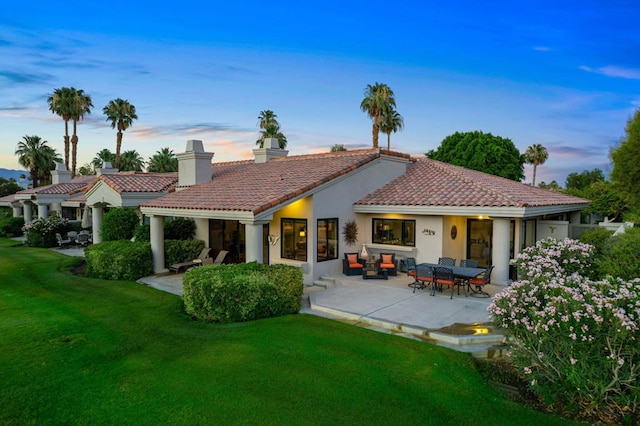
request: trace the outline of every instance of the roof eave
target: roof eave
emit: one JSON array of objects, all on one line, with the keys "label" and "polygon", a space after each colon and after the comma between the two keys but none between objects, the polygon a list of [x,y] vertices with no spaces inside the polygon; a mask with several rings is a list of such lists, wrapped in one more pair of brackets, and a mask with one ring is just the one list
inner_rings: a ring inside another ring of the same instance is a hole
[{"label": "roof eave", "polygon": [[577,205],[564,205],[532,207],[503,207],[481,206],[414,206],[392,205],[354,205],[354,213],[395,214],[427,215],[442,216],[482,216],[499,217],[522,218],[540,216],[547,214],[555,214],[581,210],[587,207],[589,204],[581,204]]}]

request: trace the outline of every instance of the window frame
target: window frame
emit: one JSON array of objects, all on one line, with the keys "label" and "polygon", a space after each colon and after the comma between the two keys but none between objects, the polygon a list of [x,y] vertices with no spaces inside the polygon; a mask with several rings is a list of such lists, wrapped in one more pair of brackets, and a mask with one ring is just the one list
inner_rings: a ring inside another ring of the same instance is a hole
[{"label": "window frame", "polygon": [[[412,219],[380,218],[372,218],[372,224],[371,239],[372,243],[377,244],[381,244],[398,246],[415,247],[416,245],[416,220]],[[376,235],[376,221],[380,221],[383,223],[381,225],[384,229],[384,222],[401,222],[402,235],[400,239],[400,244],[390,242],[383,240],[378,239]],[[412,243],[407,243],[407,236],[409,233],[407,228],[407,224],[411,224],[413,228],[412,237]]]},{"label": "window frame", "polygon": [[[339,218],[324,218],[316,220],[316,262],[323,262],[338,259],[339,257]],[[326,238],[321,240],[321,232],[320,223],[325,221],[326,229],[325,234]],[[326,257],[322,258],[321,259],[319,249],[322,243],[324,244]],[[333,223],[333,231],[330,231],[329,223]],[[330,238],[329,232],[333,232],[334,238]],[[333,245],[333,250],[331,249]]]},{"label": "window frame", "polygon": [[[297,261],[306,262],[308,257],[307,255],[308,251],[308,222],[306,218],[280,218],[281,235],[280,254],[282,259],[285,259]],[[292,228],[292,249],[293,257],[288,257],[285,255],[285,251],[288,246],[284,244],[287,239],[285,233],[285,222],[291,222]],[[299,232],[296,232],[296,225],[302,225],[302,229],[305,233],[305,237],[300,237]],[[300,249],[300,244],[304,244],[304,249]],[[298,256],[299,252],[304,254],[304,256]],[[304,241],[300,240],[304,238]]]}]

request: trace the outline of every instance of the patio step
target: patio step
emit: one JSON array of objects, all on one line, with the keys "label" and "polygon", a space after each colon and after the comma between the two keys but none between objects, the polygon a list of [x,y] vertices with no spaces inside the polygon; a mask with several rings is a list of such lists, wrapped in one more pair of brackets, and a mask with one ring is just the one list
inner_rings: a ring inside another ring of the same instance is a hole
[{"label": "patio step", "polygon": [[336,285],[336,281],[335,279],[331,277],[322,276],[317,280],[313,281],[312,286],[316,286],[325,288],[325,289],[333,287],[337,286]]}]

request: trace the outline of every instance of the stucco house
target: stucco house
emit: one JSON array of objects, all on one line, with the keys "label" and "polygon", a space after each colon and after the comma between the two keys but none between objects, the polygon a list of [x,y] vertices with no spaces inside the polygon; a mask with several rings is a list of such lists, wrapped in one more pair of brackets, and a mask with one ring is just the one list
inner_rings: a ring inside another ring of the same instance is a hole
[{"label": "stucco house", "polygon": [[[410,256],[421,262],[436,262],[441,256],[476,259],[482,266],[494,265],[492,283],[505,284],[509,281],[509,260],[523,248],[546,236],[561,238],[570,236],[572,227],[580,223],[580,211],[588,206],[588,200],[557,193],[479,172],[424,158],[412,158],[407,154],[375,149],[293,156],[278,147],[277,141],[267,139],[264,148],[254,150],[254,159],[234,162],[212,162],[214,153],[205,152],[201,140],[188,140],[185,152],[178,154],[179,170],[178,174],[128,173],[102,173],[83,188],[84,202],[91,207],[94,243],[100,241],[99,230],[105,208],[117,206],[138,207],[143,218],[150,223],[155,273],[164,272],[164,221],[174,217],[192,218],[196,224],[196,237],[214,250],[229,250],[233,262],[253,261],[297,265],[302,269],[307,285],[323,276],[341,273],[344,252],[361,252],[364,246],[369,255],[392,251],[401,260]],[[347,221],[355,221],[359,232],[356,243],[350,246],[343,237],[342,230]],[[64,202],[73,203],[73,193]]]}]

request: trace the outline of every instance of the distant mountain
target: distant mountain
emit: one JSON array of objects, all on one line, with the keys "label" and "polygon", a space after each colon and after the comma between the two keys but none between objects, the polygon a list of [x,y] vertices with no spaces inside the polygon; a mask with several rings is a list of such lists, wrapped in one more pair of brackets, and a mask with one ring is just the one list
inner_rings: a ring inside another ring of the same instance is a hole
[{"label": "distant mountain", "polygon": [[0,168],[0,177],[7,179],[14,178],[18,184],[25,188],[29,182],[28,178],[25,178],[22,183],[20,180],[20,175],[28,176],[28,172],[24,170],[15,170]]}]

